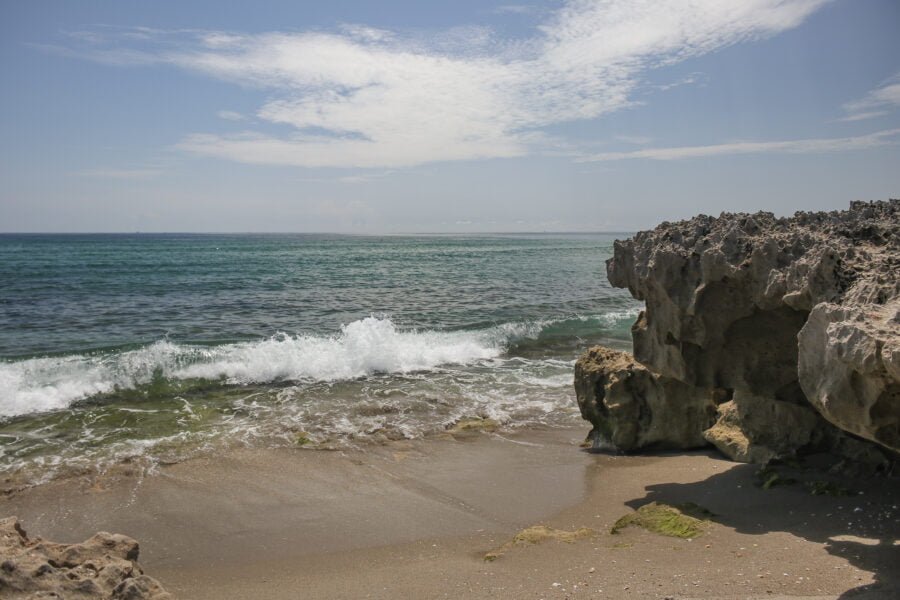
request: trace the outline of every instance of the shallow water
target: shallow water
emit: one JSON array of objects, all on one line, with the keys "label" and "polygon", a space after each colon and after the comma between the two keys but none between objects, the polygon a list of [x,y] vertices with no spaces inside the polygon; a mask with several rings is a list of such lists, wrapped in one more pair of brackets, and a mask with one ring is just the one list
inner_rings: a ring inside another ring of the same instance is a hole
[{"label": "shallow water", "polygon": [[462,417],[479,416],[496,420],[504,427],[572,424],[579,420],[571,385],[573,360],[591,343],[627,347],[630,327],[640,307],[625,291],[610,288],[603,267],[615,235],[533,235],[376,237],[301,235],[2,235],[0,243],[0,468],[8,477],[29,483],[128,461],[150,466],[236,445],[332,447],[386,439],[418,437],[444,429]]}]

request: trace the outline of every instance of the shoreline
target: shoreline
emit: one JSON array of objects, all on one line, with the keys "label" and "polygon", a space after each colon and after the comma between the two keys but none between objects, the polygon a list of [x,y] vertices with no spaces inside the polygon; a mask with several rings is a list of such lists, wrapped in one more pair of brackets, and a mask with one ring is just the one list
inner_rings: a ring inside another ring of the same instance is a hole
[{"label": "shoreline", "polygon": [[[672,454],[621,456],[587,453],[578,448],[585,431],[583,427],[496,434],[473,432],[386,444],[362,451],[248,450],[163,467],[157,476],[97,480],[91,488],[76,480],[58,481],[0,498],[0,514],[18,516],[30,534],[61,542],[80,541],[100,529],[123,533],[141,542],[141,565],[177,598],[317,597],[338,598],[448,597],[495,598],[635,597],[674,598],[837,597],[855,589],[869,598],[889,598],[900,589],[895,565],[900,563],[900,484],[894,477],[852,482],[855,496],[813,496],[800,486],[757,487],[756,466],[730,462],[709,450]],[[692,540],[664,537],[632,526],[613,536],[608,531],[617,519],[649,501],[698,504],[715,513],[704,536]],[[518,531],[539,524],[567,531],[588,527],[597,533],[569,544],[552,540],[532,545],[514,545],[493,563],[483,556],[511,541]]]}]

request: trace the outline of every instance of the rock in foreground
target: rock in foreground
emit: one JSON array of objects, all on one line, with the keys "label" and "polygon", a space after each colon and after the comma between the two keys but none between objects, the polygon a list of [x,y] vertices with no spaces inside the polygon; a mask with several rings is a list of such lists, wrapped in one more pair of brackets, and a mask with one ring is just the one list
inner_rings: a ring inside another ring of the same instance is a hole
[{"label": "rock in foreground", "polygon": [[576,364],[575,371],[576,394],[583,417],[595,426],[589,437],[596,443],[604,441],[623,451],[629,451],[651,447],[661,449],[682,449],[705,446],[707,442],[701,433],[715,421],[716,405],[709,395],[676,380],[655,374],[635,361],[630,354],[602,347],[591,348]]},{"label": "rock in foreground", "polygon": [[[717,423],[699,433],[733,459],[759,463],[809,448],[858,446],[855,435],[896,453],[900,447],[900,200],[853,204],[848,211],[797,214],[790,218],[777,218],[770,213],[701,216],[677,223],[664,223],[629,240],[617,241],[606,271],[613,286],[625,287],[647,306],[632,329],[635,359],[655,381],[676,382],[686,387],[661,399],[638,389],[625,404],[654,404],[674,415],[691,411],[698,398],[712,398],[718,406]],[[628,439],[652,438],[645,417],[632,419],[639,430]],[[597,417],[581,411],[597,427]],[[690,390],[691,400],[685,400],[684,389]],[[605,377],[616,371],[604,368]],[[681,432],[675,437],[693,438]]]},{"label": "rock in foreground", "polygon": [[80,544],[60,544],[29,538],[15,516],[0,520],[0,597],[11,600],[36,598],[128,600],[171,600],[171,596],[165,592],[157,581],[144,574],[137,562],[139,547],[137,542],[127,536],[101,532]]}]

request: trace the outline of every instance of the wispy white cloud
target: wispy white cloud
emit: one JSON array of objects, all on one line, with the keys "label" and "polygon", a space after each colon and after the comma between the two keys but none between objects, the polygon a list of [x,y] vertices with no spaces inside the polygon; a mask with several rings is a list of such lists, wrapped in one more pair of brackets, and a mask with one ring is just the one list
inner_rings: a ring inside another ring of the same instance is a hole
[{"label": "wispy white cloud", "polygon": [[793,154],[814,154],[868,149],[900,143],[900,129],[891,129],[860,136],[850,137],[771,141],[744,141],[712,145],[657,148],[649,148],[633,151],[600,153],[579,158],[580,162],[595,162],[637,159],[664,160],[676,160],[742,154],[782,153]]},{"label": "wispy white cloud", "polygon": [[889,114],[889,111],[867,111],[869,112],[864,112],[852,114],[835,120],[841,122],[853,122],[858,121],[865,120]]},{"label": "wispy white cloud", "polygon": [[373,43],[389,41],[396,36],[390,31],[358,24],[343,24],[340,28],[343,33],[350,38],[364,42],[369,42]]},{"label": "wispy white cloud", "polygon": [[226,32],[180,32],[168,35],[141,29],[138,39],[118,40],[114,46],[104,39],[90,39],[85,55],[114,64],[166,63],[242,85],[260,88],[270,94],[255,117],[289,128],[281,137],[250,130],[232,135],[197,133],[186,137],[177,147],[198,154],[249,163],[319,167],[399,168],[434,161],[523,156],[547,142],[540,129],[551,124],[596,118],[633,104],[632,96],[647,70],[711,52],[733,44],[760,39],[796,27],[828,0],[570,0],[543,21],[532,38],[516,40],[502,39],[485,27],[458,28],[425,37],[349,24],[334,32],[238,34]]},{"label": "wispy white cloud", "polygon": [[671,89],[683,86],[696,84],[705,85],[707,78],[706,74],[699,72],[695,72],[675,81],[654,86],[654,89],[661,91],[667,91]]},{"label": "wispy white cloud", "polygon": [[240,121],[245,119],[244,115],[238,112],[230,110],[220,110],[216,113],[219,118],[226,120],[233,121]]},{"label": "wispy white cloud", "polygon": [[900,73],[897,73],[877,88],[869,92],[862,98],[845,104],[843,108],[847,112],[846,116],[837,120],[844,121],[857,121],[885,115],[900,106]]}]

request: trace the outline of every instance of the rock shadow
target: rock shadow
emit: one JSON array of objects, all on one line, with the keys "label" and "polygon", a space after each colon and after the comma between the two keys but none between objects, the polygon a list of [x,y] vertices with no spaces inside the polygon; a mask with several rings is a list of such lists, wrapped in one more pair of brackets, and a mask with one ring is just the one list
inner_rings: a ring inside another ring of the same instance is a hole
[{"label": "rock shadow", "polygon": [[[839,478],[822,471],[783,467],[778,469],[780,483],[768,489],[762,488],[759,465],[746,464],[735,467],[702,481],[686,484],[660,484],[647,486],[645,496],[625,503],[634,509],[652,502],[675,504],[694,502],[713,512],[712,521],[744,534],[759,535],[771,532],[785,532],[823,545],[829,553],[842,558],[855,567],[874,574],[875,582],[846,591],[841,597],[868,600],[900,598],[900,478],[885,476],[857,479]],[[812,487],[818,487],[821,495],[811,494]]]}]

